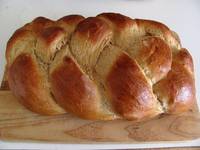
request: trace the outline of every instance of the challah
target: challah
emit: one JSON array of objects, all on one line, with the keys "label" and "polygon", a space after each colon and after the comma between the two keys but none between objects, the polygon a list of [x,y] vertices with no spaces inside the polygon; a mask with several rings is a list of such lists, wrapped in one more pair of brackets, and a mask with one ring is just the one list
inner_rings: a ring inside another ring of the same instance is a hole
[{"label": "challah", "polygon": [[69,15],[55,21],[42,17],[38,17],[15,32],[7,43],[6,57],[7,61],[7,75],[9,86],[14,95],[19,99],[19,102],[32,111],[44,115],[53,115],[62,114],[68,112],[85,119],[106,120],[123,119],[140,121],[144,119],[153,117],[163,113],[168,114],[175,114],[187,111],[192,107],[195,102],[195,92],[193,63],[192,58],[188,51],[182,47],[177,34],[161,23],[149,20],[134,19],[115,13],[103,13],[95,17],[85,18],[79,15]]}]

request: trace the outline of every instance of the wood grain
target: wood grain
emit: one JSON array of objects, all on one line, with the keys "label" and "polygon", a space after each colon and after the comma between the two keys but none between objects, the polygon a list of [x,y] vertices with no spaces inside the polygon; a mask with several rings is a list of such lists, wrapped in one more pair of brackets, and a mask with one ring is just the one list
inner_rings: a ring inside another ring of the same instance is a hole
[{"label": "wood grain", "polygon": [[19,104],[15,97],[11,93],[10,91],[0,91],[0,139],[5,140],[13,140],[50,141],[66,143],[81,143],[114,142],[133,143],[155,141],[165,141],[184,140],[188,140],[195,139],[200,137],[200,114],[196,112],[189,112],[184,114],[178,115],[160,116],[154,119],[149,121],[145,121],[141,123],[137,123],[132,121],[119,120],[111,121],[93,121],[83,120],[69,114],[54,116],[43,116],[35,114],[29,111]]}]

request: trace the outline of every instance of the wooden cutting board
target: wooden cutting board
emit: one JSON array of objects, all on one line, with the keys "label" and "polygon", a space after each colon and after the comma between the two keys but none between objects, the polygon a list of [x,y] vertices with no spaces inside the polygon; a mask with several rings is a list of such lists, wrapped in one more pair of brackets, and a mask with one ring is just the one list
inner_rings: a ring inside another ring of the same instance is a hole
[{"label": "wooden cutting board", "polygon": [[186,140],[190,140],[195,139],[200,137],[200,115],[196,109],[181,115],[176,115],[160,116],[152,120],[140,123],[136,123],[132,121],[119,120],[111,121],[91,121],[83,120],[69,114],[54,116],[43,116],[35,114],[29,111],[19,104],[15,97],[11,93],[10,91],[5,91],[1,90],[0,93],[0,140],[20,140],[43,141],[50,141],[66,143],[86,143],[109,142],[131,143],[151,141],[169,141]]},{"label": "wooden cutting board", "polygon": [[200,115],[197,104],[195,105],[193,109],[186,113],[179,115],[163,115],[153,119],[139,123],[132,121],[121,120],[107,121],[92,121],[84,120],[72,115],[68,114],[53,116],[42,116],[29,111],[25,107],[18,103],[17,99],[15,98],[9,90],[7,80],[4,73],[4,77],[0,89],[0,140],[31,141],[37,141],[71,143],[138,143],[142,142],[165,141],[171,141],[190,140],[200,138]]}]

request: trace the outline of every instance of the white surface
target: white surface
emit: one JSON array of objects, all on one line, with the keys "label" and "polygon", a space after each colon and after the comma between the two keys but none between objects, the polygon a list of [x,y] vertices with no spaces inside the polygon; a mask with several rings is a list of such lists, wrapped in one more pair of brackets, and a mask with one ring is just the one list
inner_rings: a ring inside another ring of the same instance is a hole
[{"label": "white surface", "polygon": [[[118,12],[131,17],[136,18],[141,18],[152,19],[160,21],[168,25],[170,28],[178,33],[181,39],[183,47],[188,48],[194,59],[196,75],[196,80],[197,98],[199,101],[200,85],[200,16],[200,1],[196,0],[63,0],[57,1],[43,0],[9,0],[11,1],[4,0],[0,0],[0,49],[1,53],[0,58],[0,78],[2,78],[5,62],[5,49],[7,41],[14,31],[19,27],[30,21],[34,18],[38,16],[44,16],[48,17],[52,19],[57,19],[65,15],[74,14],[81,14],[85,16],[94,16],[102,12]],[[174,142],[135,144],[114,144],[116,145],[109,144],[105,145],[99,144],[86,145],[60,144],[17,143],[6,142],[0,141],[0,148],[24,148],[57,149],[61,149],[65,148],[74,149],[89,149],[102,148],[106,149],[111,148],[115,149],[120,148],[132,148],[155,147],[162,147],[185,146],[200,146],[200,139],[197,140],[184,142]]]}]

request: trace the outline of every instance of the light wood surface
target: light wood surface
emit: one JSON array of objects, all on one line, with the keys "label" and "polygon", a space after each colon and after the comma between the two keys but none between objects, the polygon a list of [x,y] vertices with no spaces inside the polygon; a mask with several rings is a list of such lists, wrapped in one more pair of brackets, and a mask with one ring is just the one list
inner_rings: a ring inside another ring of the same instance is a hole
[{"label": "light wood surface", "polygon": [[111,121],[91,121],[83,120],[69,114],[62,115],[56,116],[43,116],[35,114],[29,111],[19,104],[16,98],[12,95],[10,91],[0,91],[0,140],[18,140],[45,141],[50,142],[50,141],[66,143],[89,143],[102,142],[133,143],[155,141],[165,141],[184,140],[188,140],[195,139],[200,137],[200,114],[196,112],[189,112],[181,115],[177,115],[161,116],[149,121],[147,121],[140,123],[136,123],[132,121],[119,120]]}]

